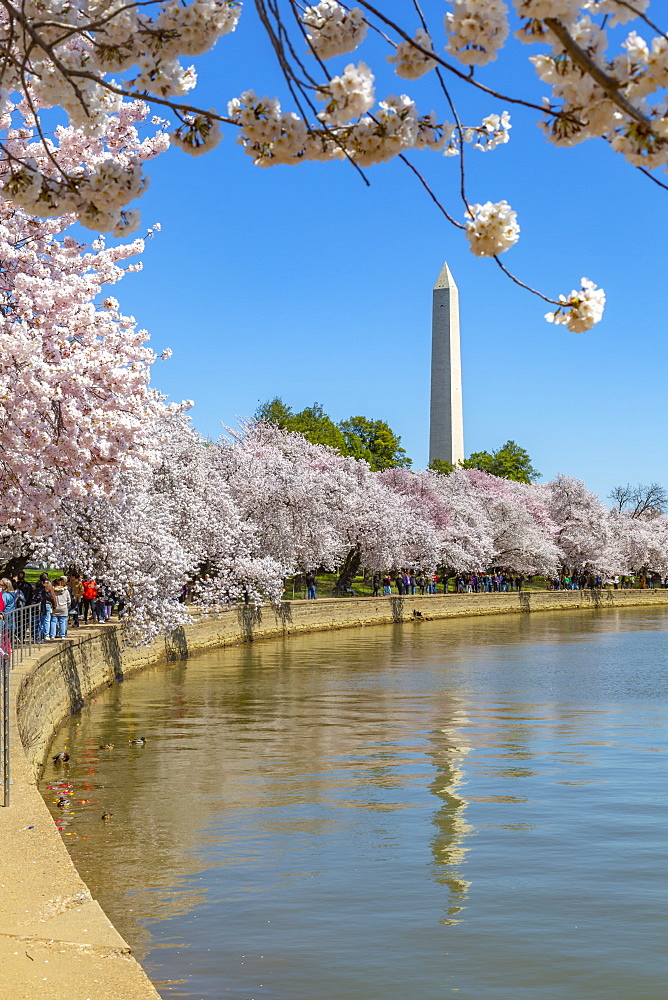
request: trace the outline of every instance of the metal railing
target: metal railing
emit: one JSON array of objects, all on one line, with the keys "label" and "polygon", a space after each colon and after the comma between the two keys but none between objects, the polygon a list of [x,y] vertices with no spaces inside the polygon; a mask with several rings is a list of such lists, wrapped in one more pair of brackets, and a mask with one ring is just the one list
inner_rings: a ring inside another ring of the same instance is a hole
[{"label": "metal railing", "polygon": [[10,667],[9,658],[2,655],[0,659],[1,700],[0,727],[0,750],[2,758],[2,764],[3,806],[9,806],[10,773],[9,758],[9,677]]},{"label": "metal railing", "polygon": [[9,659],[11,670],[26,658],[32,655],[35,646],[41,644],[42,640],[40,627],[41,623],[41,609],[39,604],[33,604],[5,612],[0,617],[0,649],[3,659]]},{"label": "metal railing", "polygon": [[25,658],[31,656],[35,647],[41,644],[41,609],[39,604],[35,604],[5,612],[0,617],[0,767],[2,775],[3,806],[9,806],[10,790],[10,727],[9,684],[10,671]]}]

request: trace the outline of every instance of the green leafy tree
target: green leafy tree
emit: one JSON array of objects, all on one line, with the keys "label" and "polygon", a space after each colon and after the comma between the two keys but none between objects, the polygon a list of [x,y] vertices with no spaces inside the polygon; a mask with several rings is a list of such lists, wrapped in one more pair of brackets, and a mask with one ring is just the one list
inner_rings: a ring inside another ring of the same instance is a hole
[{"label": "green leafy tree", "polygon": [[435,459],[429,464],[429,468],[443,475],[448,475],[454,470],[455,466],[447,460]]},{"label": "green leafy tree", "polygon": [[334,422],[325,412],[319,402],[305,408],[297,413],[293,413],[289,406],[278,395],[259,406],[255,412],[255,420],[266,420],[271,424],[275,424],[287,431],[295,431],[299,434],[303,434],[305,438],[313,444],[327,444],[344,455],[348,455],[346,440],[341,432]]},{"label": "green leafy tree", "polygon": [[339,427],[344,436],[349,454],[366,460],[374,470],[378,471],[383,469],[408,466],[412,464],[401,444],[401,438],[393,432],[387,423],[381,420],[370,420],[362,416],[355,416],[339,423]]},{"label": "green leafy tree", "polygon": [[289,429],[289,425],[294,416],[291,409],[286,405],[280,397],[276,397],[265,402],[258,407],[255,413],[255,419],[276,424],[283,429]]},{"label": "green leafy tree", "polygon": [[346,441],[343,434],[339,428],[324,411],[321,404],[316,403],[296,413],[278,397],[259,405],[255,413],[255,418],[273,423],[286,430],[300,433],[314,444],[328,445],[343,454],[348,454]]},{"label": "green leafy tree", "polygon": [[347,454],[347,447],[345,437],[339,428],[324,411],[321,404],[315,403],[311,406],[305,408],[293,416],[289,429],[302,434],[310,441],[315,444],[328,445],[343,454]]},{"label": "green leafy tree", "polygon": [[367,461],[373,470],[410,466],[411,462],[401,444],[401,440],[384,421],[368,419],[362,416],[352,417],[337,424],[325,413],[321,404],[316,403],[295,414],[278,396],[260,405],[255,413],[255,418],[277,424],[281,428],[302,434],[312,443],[328,445],[344,455]]},{"label": "green leafy tree", "polygon": [[[473,453],[460,465],[464,468],[476,468],[496,476],[520,482],[530,483],[541,477],[540,473],[532,466],[530,457],[527,451],[519,446],[516,442],[510,440],[492,453],[485,451]],[[453,471],[453,466],[450,462],[439,460],[434,460],[429,467],[436,471],[446,475]]]},{"label": "green leafy tree", "polygon": [[464,462],[464,466],[470,468],[479,468],[496,476],[520,482],[530,483],[541,477],[540,473],[532,466],[530,457],[527,451],[519,446],[516,442],[510,440],[491,454],[487,452],[474,453]]}]

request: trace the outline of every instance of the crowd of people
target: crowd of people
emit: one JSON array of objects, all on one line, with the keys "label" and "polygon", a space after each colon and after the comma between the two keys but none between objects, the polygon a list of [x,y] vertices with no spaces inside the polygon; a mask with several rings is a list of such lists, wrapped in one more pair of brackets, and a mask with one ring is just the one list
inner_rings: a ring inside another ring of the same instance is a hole
[{"label": "crowd of people", "polygon": [[633,575],[619,575],[605,576],[580,573],[565,574],[548,580],[548,590],[576,590],[609,588],[615,590],[668,588],[668,576],[662,577],[660,573],[648,573]]},{"label": "crowd of people", "polygon": [[[376,573],[372,577],[373,596],[388,596],[394,593],[400,596],[445,594],[450,593],[484,593],[521,592],[528,580],[524,576],[506,572],[472,573],[461,573],[451,576],[401,570],[386,574]],[[547,578],[547,590],[624,589],[643,589],[668,588],[668,575],[664,578],[659,573],[606,577],[579,572],[564,572],[562,576]],[[316,574],[312,571],[305,575],[308,599],[316,599]],[[354,596],[352,588],[349,595]]]},{"label": "crowd of people", "polygon": [[393,584],[398,595],[436,595],[440,584],[443,594],[450,592],[450,581],[452,581],[452,591],[459,593],[504,592],[522,589],[522,577],[505,573],[465,574],[458,574],[453,577],[434,574],[417,573],[412,570],[408,572],[402,570],[396,572],[393,579],[391,573],[384,576],[376,572],[373,577],[373,596],[379,596],[381,584],[384,596],[391,596]]},{"label": "crowd of people", "polygon": [[[28,582],[23,571],[0,579],[0,614],[5,620],[1,643],[6,643],[10,613],[28,607],[36,608],[33,629],[33,640],[45,642],[67,638],[68,627],[78,628],[89,623],[98,625],[108,623],[115,610],[120,621],[124,618],[125,599],[105,583],[72,572],[52,580],[44,571],[35,584]],[[373,596],[400,596],[448,594],[520,592],[530,579],[520,574],[498,571],[442,575],[411,570],[398,570],[384,574],[377,572],[372,576]],[[668,588],[668,577],[657,573],[606,576],[564,571],[561,575],[546,578],[547,588],[554,591],[596,589]],[[316,573],[310,570],[305,576],[307,599],[316,599]],[[177,601],[189,604],[191,586],[187,581],[182,587]]]},{"label": "crowd of people", "polygon": [[53,582],[45,571],[41,573],[38,581],[34,585],[25,579],[25,573],[21,571],[12,576],[0,579],[0,614],[7,615],[22,608],[34,607],[39,610],[33,638],[46,642],[66,638],[69,624],[76,629],[82,624],[102,624],[109,622],[115,608],[119,618],[123,617],[124,599],[103,583],[98,583],[95,579],[83,578],[75,572],[57,577]]}]

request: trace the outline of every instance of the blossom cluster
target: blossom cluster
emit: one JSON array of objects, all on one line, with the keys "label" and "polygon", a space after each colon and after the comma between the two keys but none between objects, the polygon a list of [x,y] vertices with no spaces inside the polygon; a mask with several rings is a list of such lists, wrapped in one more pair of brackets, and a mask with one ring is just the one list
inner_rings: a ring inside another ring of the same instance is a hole
[{"label": "blossom cluster", "polygon": [[134,232],[139,223],[138,213],[125,211],[127,205],[144,191],[145,181],[142,171],[143,164],[168,148],[169,141],[164,122],[154,118],[154,134],[142,138],[139,129],[146,124],[149,113],[148,104],[136,101],[120,105],[115,113],[99,120],[92,136],[80,128],[57,126],[54,133],[55,143],[44,144],[38,135],[38,122],[33,111],[25,100],[17,105],[7,101],[0,122],[0,129],[5,131],[4,151],[10,165],[0,176],[0,195],[30,215],[58,218],[73,216],[88,229],[121,236]]},{"label": "blossom cluster", "polygon": [[[148,333],[138,328],[133,317],[122,314],[117,300],[105,289],[118,283],[128,272],[140,270],[144,240],[109,247],[101,236],[86,248],[68,233],[74,217],[41,220],[0,199],[0,255],[4,263],[0,277],[0,499],[2,523],[17,531],[45,534],[58,519],[64,497],[85,499],[116,494],[118,469],[138,466],[147,459],[145,431],[165,414],[181,408],[168,406],[150,384],[150,373],[157,356],[147,345]],[[120,123],[116,122],[118,136],[123,132]]]},{"label": "blossom cluster", "polygon": [[479,256],[494,256],[505,251],[514,245],[519,239],[520,228],[516,219],[516,214],[505,200],[497,203],[488,202],[470,205],[467,213],[466,232],[472,254]]},{"label": "blossom cluster", "polygon": [[[190,62],[235,30],[242,10],[240,0],[157,0],[149,4],[128,5],[118,0],[27,0],[6,0],[0,12],[0,133],[0,186],[3,196],[27,212],[48,218],[74,213],[82,224],[98,232],[128,233],[139,224],[138,213],[129,207],[145,189],[144,163],[168,148],[170,141],[193,156],[205,153],[220,143],[222,122],[241,133],[241,143],[258,166],[349,158],[363,168],[414,150],[433,150],[456,156],[463,141],[487,152],[508,141],[509,127],[504,115],[488,114],[480,126],[462,126],[453,107],[455,85],[469,85],[494,93],[477,78],[476,71],[497,59],[512,30],[524,42],[542,47],[530,60],[546,88],[543,128],[551,142],[563,147],[600,137],[634,166],[649,171],[668,168],[668,40],[646,0],[447,0],[443,26],[428,24],[419,8],[411,8],[406,23],[395,23],[389,13],[325,0],[310,6],[261,5],[261,16],[296,99],[294,109],[282,110],[278,99],[257,99],[250,89],[230,105],[229,117],[189,104],[198,76]],[[363,60],[330,70],[324,63],[353,51],[365,42],[371,31],[377,44],[387,43],[396,76],[414,81],[438,67],[435,101],[445,100],[453,126],[437,108],[418,112],[413,94],[392,94],[375,104],[373,67]],[[154,134],[141,140],[130,132],[146,118],[136,99],[157,102],[169,120],[157,120]],[[52,130],[53,107],[64,110],[68,124]],[[313,111],[315,98],[325,106],[319,113]],[[304,120],[310,107],[315,121]],[[520,93],[519,102],[535,106]],[[443,82],[449,72],[453,88]]]},{"label": "blossom cluster", "polygon": [[[518,34],[524,41],[549,43],[551,51],[532,56],[531,61],[540,79],[551,87],[551,96],[544,101],[551,116],[542,124],[549,140],[560,146],[571,146],[591,138],[603,137],[633,165],[649,170],[668,166],[668,115],[663,92],[668,83],[668,39],[663,35],[656,36],[649,42],[633,30],[621,44],[621,52],[610,57],[607,27],[593,19],[597,14],[613,16],[611,24],[624,23],[642,14],[648,8],[647,0],[632,4],[592,0],[587,4],[562,3],[563,12],[542,14],[541,17],[560,18],[560,27],[602,76],[582,72],[582,59],[548,24],[543,31],[536,31],[531,19]],[[531,0],[524,0],[517,11],[523,16],[534,17]]]},{"label": "blossom cluster", "polygon": [[569,296],[560,295],[561,305],[555,311],[546,313],[545,318],[550,322],[567,326],[570,331],[578,333],[588,331],[594,325],[602,319],[605,303],[605,292],[584,276],[581,281],[581,288],[577,290],[572,290]]},{"label": "blossom cluster", "polygon": [[[138,113],[128,96],[137,95],[173,100],[186,94],[196,85],[195,67],[182,65],[180,57],[199,55],[209,50],[219,38],[235,29],[242,6],[235,0],[192,0],[187,6],[176,0],[165,0],[155,5],[129,5],[113,0],[100,6],[97,0],[68,2],[6,4],[0,14],[0,60],[3,66],[0,130],[5,136],[0,159],[3,163],[1,188],[3,195],[27,211],[44,217],[75,213],[83,226],[105,232],[128,227],[123,212],[142,192],[145,186],[141,163],[170,146],[163,122],[152,140],[140,142],[128,134],[121,144],[112,137],[114,119],[127,124],[146,118],[146,109]],[[68,127],[56,129],[55,138],[46,137],[42,117],[45,109],[60,107],[67,115]],[[189,151],[199,151],[200,142],[180,144]],[[129,78],[120,83],[108,74],[124,73]],[[209,131],[210,119],[203,123],[205,133]],[[98,154],[90,155],[89,141]]]},{"label": "blossom cluster", "polygon": [[321,59],[326,60],[352,51],[360,45],[365,38],[368,26],[363,14],[359,8],[346,9],[335,0],[321,0],[319,5],[305,8],[302,20],[308,30],[307,39],[314,53]]},{"label": "blossom cluster", "polygon": [[468,128],[463,131],[465,141],[473,143],[474,147],[483,151],[490,151],[500,145],[507,143],[510,139],[509,130],[513,127],[510,123],[510,114],[505,110],[501,115],[495,114],[490,114],[483,118],[481,125],[474,128]]},{"label": "blossom cluster", "polygon": [[364,115],[374,105],[375,95],[373,84],[374,77],[366,63],[360,63],[356,66],[350,63],[341,75],[331,79],[326,87],[321,88],[317,95],[319,100],[327,102],[325,110],[318,117],[328,125],[343,125]]},{"label": "blossom cluster", "polygon": [[484,65],[496,59],[509,34],[508,9],[503,0],[453,0],[453,11],[445,14],[445,25],[448,38],[447,51],[466,65]]},{"label": "blossom cluster", "polygon": [[395,54],[387,57],[387,62],[395,64],[397,76],[407,79],[418,79],[434,68],[437,64],[435,59],[426,54],[423,50],[433,52],[433,44],[429,34],[421,27],[416,33],[412,42],[401,42],[397,44]]},{"label": "blossom cluster", "polygon": [[[228,115],[241,129],[238,141],[259,167],[298,163],[302,160],[334,160],[348,157],[361,166],[377,164],[410,149],[445,149],[453,136],[454,126],[449,123],[439,124],[434,114],[420,115],[414,103],[406,95],[389,97],[379,103],[372,113],[363,113],[362,109],[370,99],[371,82],[363,69],[348,67],[344,75],[331,81],[328,106],[322,116],[328,123],[326,128],[311,128],[296,114],[282,111],[279,100],[260,96],[249,90],[228,103]],[[357,121],[339,125],[354,114],[353,105],[361,116]],[[323,92],[323,100],[329,96]]]}]

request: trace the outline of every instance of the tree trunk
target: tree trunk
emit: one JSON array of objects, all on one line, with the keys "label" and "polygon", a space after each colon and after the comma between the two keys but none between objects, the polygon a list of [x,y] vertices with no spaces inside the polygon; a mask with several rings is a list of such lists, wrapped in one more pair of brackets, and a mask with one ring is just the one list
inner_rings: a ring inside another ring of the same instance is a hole
[{"label": "tree trunk", "polygon": [[0,570],[0,577],[10,579],[14,575],[24,570],[26,565],[30,558],[31,557],[27,556],[19,556],[11,558]]},{"label": "tree trunk", "polygon": [[352,583],[359,570],[361,562],[361,550],[359,546],[354,546],[348,553],[341,568],[339,577],[333,590],[334,596],[346,596],[347,592],[351,589]]},{"label": "tree trunk", "polygon": [[213,569],[212,562],[210,559],[206,559],[199,564],[199,573],[200,577],[209,576],[209,577],[213,575]]}]

